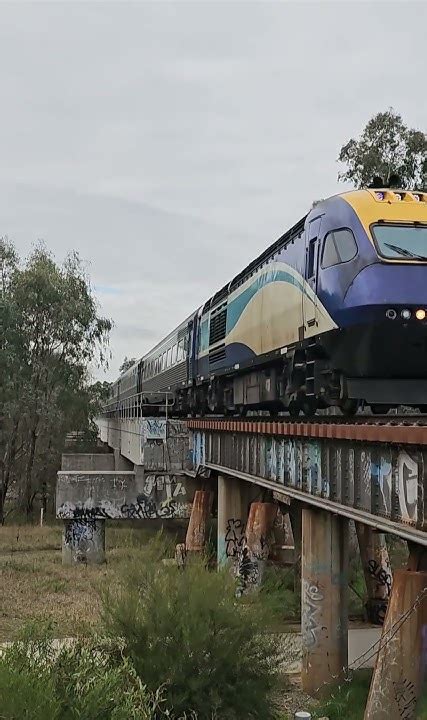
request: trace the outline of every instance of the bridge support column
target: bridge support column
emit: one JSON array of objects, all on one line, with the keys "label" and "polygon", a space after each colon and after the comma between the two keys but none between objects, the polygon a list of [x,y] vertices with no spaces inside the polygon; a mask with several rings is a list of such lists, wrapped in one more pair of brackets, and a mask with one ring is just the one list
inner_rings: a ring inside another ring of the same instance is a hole
[{"label": "bridge support column", "polygon": [[326,692],[328,684],[337,680],[348,664],[348,610],[347,595],[348,573],[348,520],[322,510],[303,509],[302,513],[302,641],[303,647],[302,682],[303,690],[310,694]]},{"label": "bridge support column", "polygon": [[302,503],[297,500],[291,499],[290,509],[289,514],[294,542],[294,590],[296,593],[300,591],[301,585],[301,573],[302,551]]},{"label": "bridge support column", "polygon": [[416,708],[422,692],[426,690],[427,676],[427,571],[396,570],[387,612],[382,632],[382,637],[365,712],[365,720],[410,720],[417,717]]},{"label": "bridge support column", "polygon": [[186,535],[185,552],[203,552],[206,541],[206,527],[211,511],[213,497],[211,491],[197,490],[194,496],[191,513]]},{"label": "bridge support column", "polygon": [[251,495],[255,490],[249,483],[233,477],[226,477],[218,475],[218,499],[217,552],[218,566],[236,562],[242,546],[248,514]]},{"label": "bridge support column", "polygon": [[261,583],[273,538],[273,527],[277,512],[277,505],[273,503],[254,502],[251,504],[242,547],[238,555],[237,576],[239,585],[238,594],[248,593],[258,588]]},{"label": "bridge support column", "polygon": [[105,562],[105,520],[96,519],[82,520],[64,520],[64,526],[62,542],[62,565],[85,564],[101,564]]},{"label": "bridge support column", "polygon": [[121,454],[120,448],[114,448],[114,469],[117,471],[133,471],[134,467],[133,463]]},{"label": "bridge support column", "polygon": [[358,538],[361,558],[368,595],[368,599],[366,607],[368,620],[373,624],[382,625],[385,617],[392,585],[392,574],[387,547],[384,534],[376,532],[370,527],[361,523],[356,523],[356,530]]}]

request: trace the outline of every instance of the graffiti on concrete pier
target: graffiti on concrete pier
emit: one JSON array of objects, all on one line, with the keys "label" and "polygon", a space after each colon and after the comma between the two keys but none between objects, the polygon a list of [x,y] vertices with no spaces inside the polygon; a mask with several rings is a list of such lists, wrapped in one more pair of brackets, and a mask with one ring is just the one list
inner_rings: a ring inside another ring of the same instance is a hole
[{"label": "graffiti on concrete pier", "polygon": [[312,648],[316,646],[319,640],[319,635],[321,631],[321,618],[322,606],[324,599],[324,595],[316,583],[304,580],[302,582],[302,593],[303,591],[302,606],[303,610],[302,617],[302,629],[303,643],[306,648]]},{"label": "graffiti on concrete pier", "polygon": [[194,493],[194,483],[181,475],[158,473],[153,472],[146,475],[142,484],[138,488],[133,475],[131,481],[126,478],[126,485],[121,489],[121,479],[100,477],[99,481],[89,475],[87,482],[80,482],[78,486],[67,485],[64,480],[58,497],[62,500],[57,509],[57,516],[62,519],[84,520],[133,519],[161,519],[186,518],[190,516],[192,497]]},{"label": "graffiti on concrete pier", "polygon": [[241,519],[230,518],[227,521],[225,539],[226,558],[237,558],[242,547],[244,537],[245,525]]},{"label": "graffiti on concrete pier", "polygon": [[379,564],[374,558],[368,561],[367,565],[369,573],[379,586],[384,588],[388,597],[391,594],[392,578],[391,569],[390,571],[385,567]]},{"label": "graffiti on concrete pier", "polygon": [[404,720],[410,720],[414,715],[417,703],[417,696],[414,684],[401,676],[398,681],[393,681],[393,687],[395,696],[399,711],[400,717]]}]

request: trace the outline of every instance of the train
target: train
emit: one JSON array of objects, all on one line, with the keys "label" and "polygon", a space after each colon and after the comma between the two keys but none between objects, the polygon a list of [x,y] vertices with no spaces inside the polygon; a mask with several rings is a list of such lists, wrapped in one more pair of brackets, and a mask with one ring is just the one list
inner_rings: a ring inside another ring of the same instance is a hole
[{"label": "train", "polygon": [[382,187],[345,191],[314,204],[310,211],[133,365],[112,384],[107,408],[123,417],[134,417],[166,411],[177,417],[212,414],[244,416],[248,411],[313,415],[317,410],[332,407],[349,416],[364,406],[377,414],[403,404],[427,412],[427,192]]}]

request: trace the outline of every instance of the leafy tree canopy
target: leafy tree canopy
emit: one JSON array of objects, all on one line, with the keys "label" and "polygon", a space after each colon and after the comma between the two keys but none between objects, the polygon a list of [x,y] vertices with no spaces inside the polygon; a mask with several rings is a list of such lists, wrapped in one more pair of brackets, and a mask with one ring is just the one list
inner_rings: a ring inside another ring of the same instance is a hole
[{"label": "leafy tree canopy", "polygon": [[119,373],[122,374],[124,373],[134,365],[136,361],[136,358],[127,358],[127,356],[126,355],[119,369]]},{"label": "leafy tree canopy", "polygon": [[33,502],[62,449],[66,434],[72,430],[88,430],[102,397],[102,388],[90,384],[89,365],[107,365],[108,340],[112,322],[108,319],[99,316],[95,298],[79,257],[76,253],[70,253],[61,267],[43,245],[37,246],[25,263],[21,264],[13,245],[5,237],[0,240],[1,348],[0,370],[4,381],[0,390],[2,433],[0,437],[0,522],[7,493],[12,485],[28,515],[31,513]]},{"label": "leafy tree canopy", "polygon": [[412,189],[427,189],[427,135],[422,131],[410,128],[403,122],[402,117],[391,108],[385,112],[379,113],[370,119],[363,131],[359,139],[352,138],[342,146],[337,160],[347,167],[337,175],[339,180],[352,182],[357,188],[369,186],[375,176],[382,178],[385,186],[394,185],[392,176],[398,176],[400,186]]}]

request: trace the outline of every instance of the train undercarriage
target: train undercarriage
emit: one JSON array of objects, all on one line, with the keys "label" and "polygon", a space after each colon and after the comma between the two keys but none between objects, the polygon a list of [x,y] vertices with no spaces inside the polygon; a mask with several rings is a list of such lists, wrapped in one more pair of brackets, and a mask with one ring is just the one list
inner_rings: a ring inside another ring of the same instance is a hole
[{"label": "train undercarriage", "polygon": [[[315,338],[287,351],[285,355],[267,359],[253,367],[227,374],[214,375],[210,379],[177,392],[173,409],[180,414],[204,414],[244,415],[250,411],[267,411],[273,415],[286,410],[292,418],[302,415],[312,416],[319,410],[335,407],[344,415],[354,415],[359,408],[369,408],[373,414],[385,414],[392,408],[405,405],[427,413],[427,333],[425,327],[401,327],[392,333],[386,324],[367,329],[352,328],[350,332],[336,331]],[[402,364],[405,370],[405,377],[400,376]]]}]

